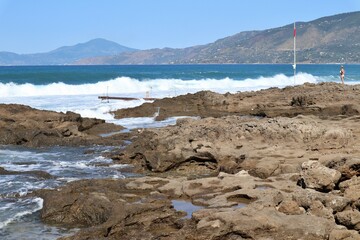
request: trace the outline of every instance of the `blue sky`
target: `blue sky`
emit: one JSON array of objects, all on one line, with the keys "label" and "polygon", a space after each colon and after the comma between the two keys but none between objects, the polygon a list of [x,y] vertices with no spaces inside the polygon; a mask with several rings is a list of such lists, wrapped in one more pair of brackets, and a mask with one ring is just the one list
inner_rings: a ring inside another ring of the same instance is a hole
[{"label": "blue sky", "polygon": [[19,53],[32,53],[49,51],[59,47],[72,45],[99,37],[114,41],[125,46],[141,49],[160,48],[167,47],[180,48],[204,44],[247,30],[262,30],[282,26],[297,21],[310,21],[325,16],[360,10],[360,0],[0,0],[0,51],[9,51]]}]

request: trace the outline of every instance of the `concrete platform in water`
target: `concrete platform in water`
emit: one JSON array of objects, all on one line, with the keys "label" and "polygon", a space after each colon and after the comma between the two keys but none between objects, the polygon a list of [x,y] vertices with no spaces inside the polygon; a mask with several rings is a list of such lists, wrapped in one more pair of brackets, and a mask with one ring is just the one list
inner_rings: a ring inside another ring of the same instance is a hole
[{"label": "concrete platform in water", "polygon": [[98,96],[99,99],[104,100],[122,100],[127,101],[136,100],[140,100],[142,99],[148,101],[153,101],[159,98],[146,97],[142,98],[125,97],[120,97],[104,96]]}]

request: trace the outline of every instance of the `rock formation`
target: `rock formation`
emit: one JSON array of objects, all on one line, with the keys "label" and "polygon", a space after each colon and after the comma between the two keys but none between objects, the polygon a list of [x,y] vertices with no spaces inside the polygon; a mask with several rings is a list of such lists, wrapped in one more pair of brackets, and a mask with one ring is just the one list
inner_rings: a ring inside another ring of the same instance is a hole
[{"label": "rock formation", "polygon": [[[360,86],[349,86],[332,83],[310,84],[282,89],[273,88],[263,91],[221,95],[209,92],[202,92],[173,99],[164,99],[132,109],[116,111],[116,117],[143,116],[153,113],[155,108],[160,107],[160,118],[171,116],[193,116],[178,120],[175,126],[131,132],[131,144],[125,148],[110,154],[116,164],[130,164],[135,172],[142,173],[143,177],[120,179],[85,180],[72,182],[60,189],[35,191],[28,196],[41,196],[44,200],[44,206],[41,212],[41,219],[46,223],[60,226],[81,228],[76,234],[60,239],[169,239],[183,240],[258,239],[292,239],[327,240],[360,239],[360,133],[359,102]],[[24,107],[7,106],[3,109],[1,134],[8,132],[7,139],[17,139],[3,143],[25,143],[9,130],[14,129],[35,144],[38,135],[31,135],[30,126],[38,131],[44,132],[43,137],[53,143],[62,142],[74,144],[81,142],[89,143],[98,138],[90,130],[95,130],[99,124],[95,124],[98,120],[86,120],[72,113],[62,114],[47,112],[39,119],[37,111]],[[188,205],[200,208],[194,211],[184,211]],[[183,201],[184,209],[176,208],[176,201]],[[23,119],[17,113],[20,108],[28,117]],[[109,138],[109,142],[115,143],[118,138]],[[52,126],[47,128],[40,127],[36,124]],[[53,131],[59,140],[53,140]],[[85,141],[67,139],[82,139],[83,136]]]},{"label": "rock formation", "polygon": [[27,106],[12,104],[8,105],[4,104],[0,104],[0,144],[7,144],[33,146],[73,145],[96,144],[116,144],[116,139],[106,139],[99,136],[99,134],[115,131],[121,131],[122,127],[107,123],[103,120],[97,119],[83,118],[78,114],[72,112],[60,113],[49,111],[43,111],[31,108]]},{"label": "rock formation", "polygon": [[159,108],[159,115],[156,119],[160,120],[175,116],[216,117],[232,115],[247,115],[263,117],[275,117],[279,116],[292,117],[299,115],[315,115],[324,118],[332,117],[342,115],[351,116],[359,114],[360,110],[359,106],[360,100],[357,96],[360,94],[360,85],[342,85],[335,83],[326,83],[314,84],[306,83],[297,87],[290,86],[282,89],[278,88],[273,88],[257,91],[221,94],[205,91],[180,96],[173,98],[167,98],[156,100],[152,103],[146,103],[135,108],[121,109],[114,111],[115,118],[134,117],[152,117]]}]

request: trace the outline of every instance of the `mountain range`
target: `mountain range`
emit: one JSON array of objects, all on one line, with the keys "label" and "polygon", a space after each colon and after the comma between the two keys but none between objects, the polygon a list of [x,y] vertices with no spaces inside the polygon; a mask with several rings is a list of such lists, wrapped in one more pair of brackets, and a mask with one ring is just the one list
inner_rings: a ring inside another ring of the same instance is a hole
[{"label": "mountain range", "polygon": [[103,56],[109,56],[118,54],[126,52],[133,52],[138,50],[136,49],[126,47],[114,42],[99,38],[88,41],[89,42],[84,43],[80,43],[73,46],[66,46],[58,48],[52,51],[46,53],[24,54],[18,54],[10,52],[0,52],[0,65],[57,65],[72,64],[75,62],[85,58]]},{"label": "mountain range", "polygon": [[[21,65],[28,64],[33,65],[50,64],[78,64],[83,65],[102,64],[201,64],[224,63],[228,64],[239,63],[291,63],[293,59],[293,23],[281,27],[259,31],[245,31],[216,41],[208,44],[179,49],[169,48],[158,49],[140,50],[125,47],[113,42],[102,39],[97,39],[70,47],[62,47],[48,53],[20,55],[6,52],[0,52],[0,65]],[[360,12],[351,12],[320,18],[312,21],[296,23],[297,63],[360,63]]]}]

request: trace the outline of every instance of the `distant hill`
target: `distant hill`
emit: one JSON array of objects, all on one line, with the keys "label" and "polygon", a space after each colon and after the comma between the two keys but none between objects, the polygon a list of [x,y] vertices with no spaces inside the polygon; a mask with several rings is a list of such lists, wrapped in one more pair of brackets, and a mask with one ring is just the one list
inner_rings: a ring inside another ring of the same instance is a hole
[{"label": "distant hill", "polygon": [[[85,43],[81,43],[73,46],[62,47],[46,53],[28,54],[19,54],[8,52],[0,52],[0,65],[48,65],[81,64],[85,65],[100,64],[189,64],[224,63],[291,63],[293,59],[293,23],[285,26],[259,31],[246,31],[221,39],[209,44],[179,49],[169,48],[142,50],[132,49],[104,39],[95,39]],[[360,63],[360,12],[352,12],[325,17],[309,22],[297,22],[297,63]]]},{"label": "distant hill", "polygon": [[[293,23],[282,27],[260,31],[253,31],[241,32],[235,35],[221,39],[209,44],[181,49],[163,48],[165,49],[154,49],[132,52],[124,52],[115,56],[97,57],[82,59],[76,62],[76,64],[182,64],[205,63],[288,63],[293,61]],[[308,22],[297,22],[297,61],[301,63],[360,63],[360,12],[352,12],[322,18]]]},{"label": "distant hill", "polygon": [[73,46],[69,46],[61,47],[55,50],[46,53],[26,54],[19,54],[8,52],[0,52],[0,65],[56,65],[71,64],[74,62],[84,58],[104,56],[110,56],[126,52],[133,52],[138,50],[120,45],[114,42],[99,38],[98,39],[94,39],[85,43],[80,43]]}]

